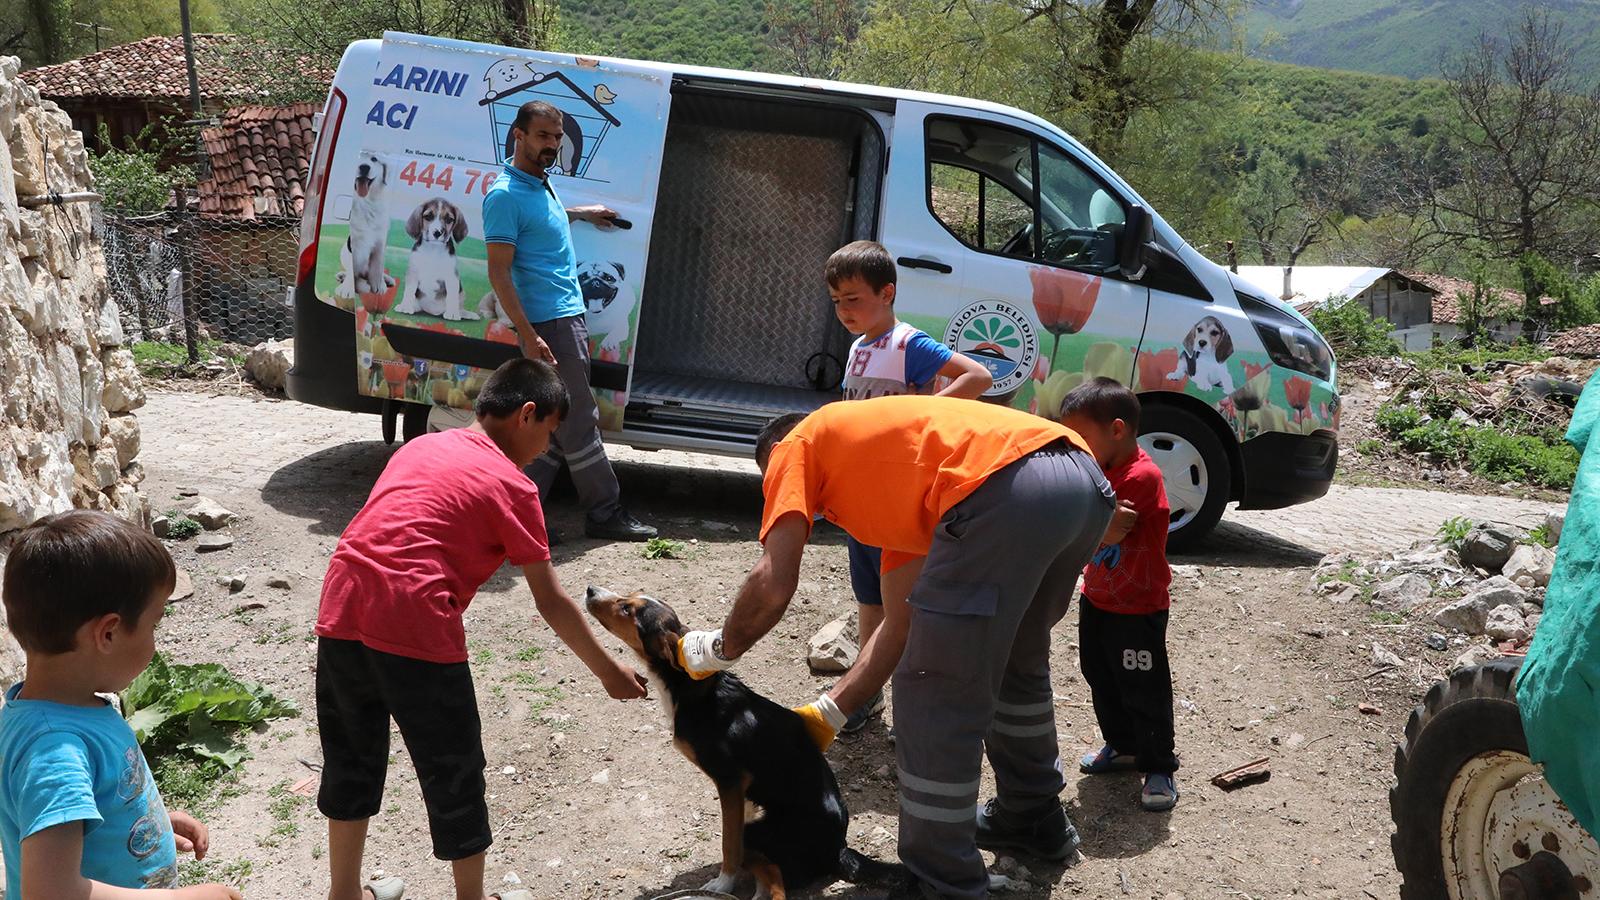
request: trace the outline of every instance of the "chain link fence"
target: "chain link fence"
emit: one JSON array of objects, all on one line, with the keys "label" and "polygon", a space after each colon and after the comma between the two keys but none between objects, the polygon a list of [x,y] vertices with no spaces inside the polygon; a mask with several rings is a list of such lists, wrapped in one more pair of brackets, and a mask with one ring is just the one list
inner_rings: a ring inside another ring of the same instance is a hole
[{"label": "chain link fence", "polygon": [[221,343],[247,347],[292,336],[291,293],[295,278],[299,220],[274,216],[247,221],[197,213],[194,209],[135,214],[104,207],[96,217],[96,232],[105,256],[109,290],[119,309],[121,324],[130,341],[165,343],[182,347],[190,363],[198,363]]}]

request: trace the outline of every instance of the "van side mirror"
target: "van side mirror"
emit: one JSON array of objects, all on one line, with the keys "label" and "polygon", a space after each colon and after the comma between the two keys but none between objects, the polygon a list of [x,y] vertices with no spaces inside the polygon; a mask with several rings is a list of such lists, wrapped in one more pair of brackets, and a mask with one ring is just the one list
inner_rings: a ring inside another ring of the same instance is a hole
[{"label": "van side mirror", "polygon": [[1131,281],[1137,281],[1143,278],[1147,268],[1147,248],[1154,241],[1153,218],[1148,210],[1140,204],[1128,206],[1125,224],[1118,249],[1118,261],[1121,272]]}]

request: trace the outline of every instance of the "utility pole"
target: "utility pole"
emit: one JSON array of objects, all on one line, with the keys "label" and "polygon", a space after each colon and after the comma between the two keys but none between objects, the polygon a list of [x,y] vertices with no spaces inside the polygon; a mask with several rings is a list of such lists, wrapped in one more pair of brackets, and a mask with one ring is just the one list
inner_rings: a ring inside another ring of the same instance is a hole
[{"label": "utility pole", "polygon": [[[179,247],[179,255],[182,283],[182,304],[187,356],[191,364],[198,363],[198,327],[193,276],[193,265],[190,251],[194,236],[187,212],[187,184],[180,183],[176,187],[178,219],[176,231]],[[205,165],[206,158],[198,127],[202,110],[188,0],[179,0],[180,12],[190,96],[191,116],[196,129],[197,171]]]},{"label": "utility pole", "polygon": [[111,27],[95,22],[80,22],[74,22],[79,26],[88,29],[93,33],[96,53],[100,52],[102,48],[100,39],[102,31],[110,31]]}]

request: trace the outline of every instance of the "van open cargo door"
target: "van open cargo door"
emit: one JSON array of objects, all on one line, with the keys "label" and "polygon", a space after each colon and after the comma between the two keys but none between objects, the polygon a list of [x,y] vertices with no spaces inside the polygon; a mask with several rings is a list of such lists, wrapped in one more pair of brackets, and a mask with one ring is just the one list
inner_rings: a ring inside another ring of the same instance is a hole
[{"label": "van open cargo door", "polygon": [[[627,394],[670,96],[670,74],[662,68],[387,32],[364,109],[349,110],[345,121],[358,127],[359,153],[343,153],[329,178],[330,212],[322,223],[317,281],[319,295],[355,312],[358,391],[365,395],[470,409],[486,371],[518,353],[515,332],[488,284],[481,202],[512,150],[511,124],[522,104],[539,99],[562,111],[565,139],[550,182],[567,207],[598,203],[615,209],[627,226],[603,230],[575,221],[573,237],[591,332],[592,378],[605,430],[619,430]],[[428,247],[430,214],[451,216],[450,246],[444,255]]]}]

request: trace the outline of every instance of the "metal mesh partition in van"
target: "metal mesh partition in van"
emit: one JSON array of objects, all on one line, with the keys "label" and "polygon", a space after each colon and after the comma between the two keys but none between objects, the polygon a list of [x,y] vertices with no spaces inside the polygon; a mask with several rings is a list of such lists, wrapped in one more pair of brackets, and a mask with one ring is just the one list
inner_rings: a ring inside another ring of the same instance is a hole
[{"label": "metal mesh partition in van", "polygon": [[683,401],[700,392],[725,395],[732,381],[748,396],[755,387],[812,389],[817,353],[830,355],[825,379],[836,380],[851,339],[834,317],[822,273],[827,257],[843,243],[874,235],[883,156],[882,136],[865,113],[802,103],[702,95],[688,92],[674,95],[652,237],[634,375],[635,397],[670,391]]}]

